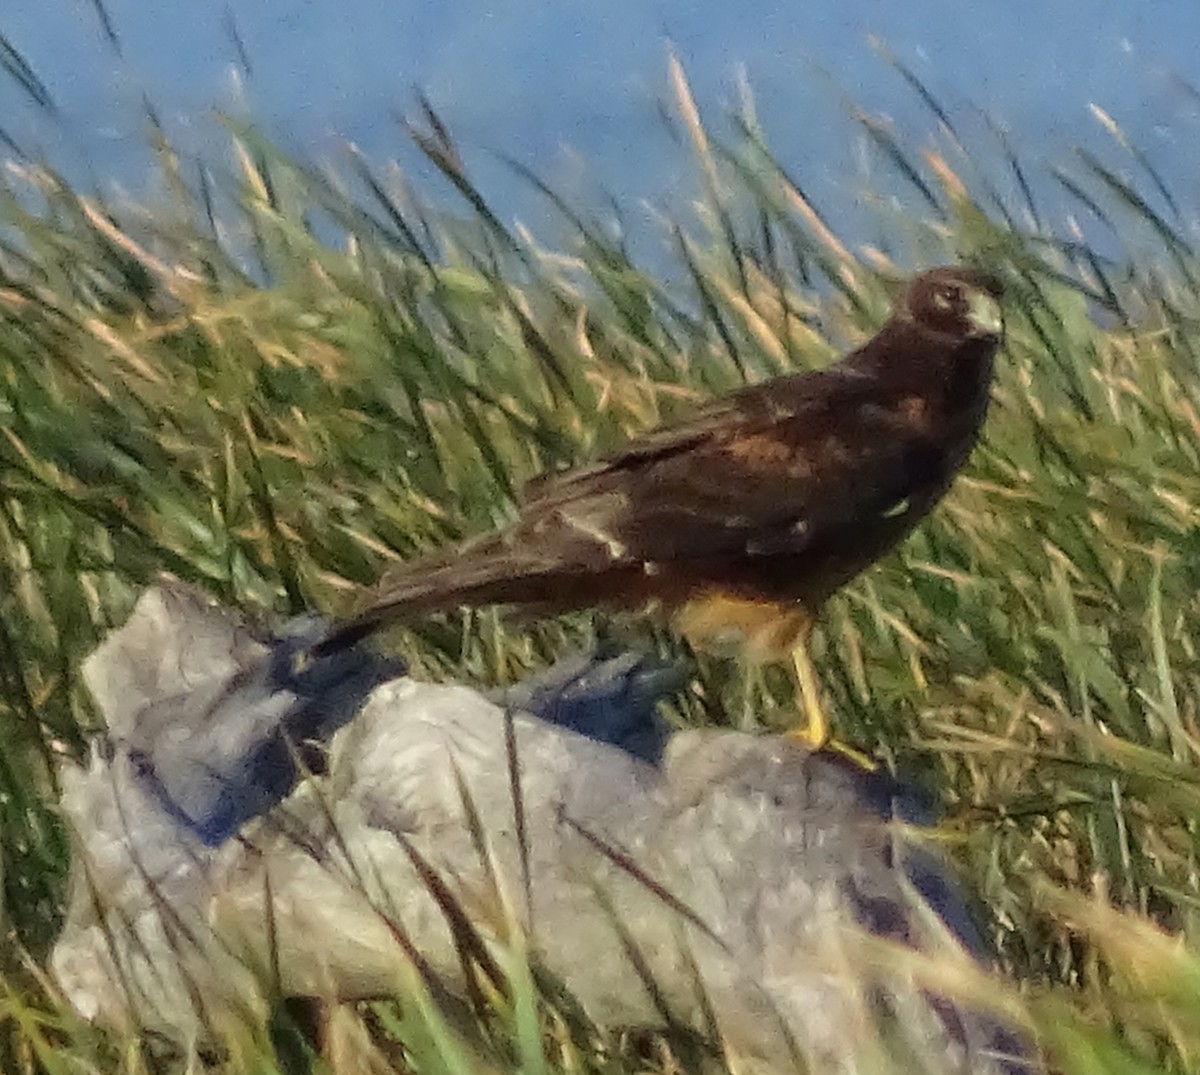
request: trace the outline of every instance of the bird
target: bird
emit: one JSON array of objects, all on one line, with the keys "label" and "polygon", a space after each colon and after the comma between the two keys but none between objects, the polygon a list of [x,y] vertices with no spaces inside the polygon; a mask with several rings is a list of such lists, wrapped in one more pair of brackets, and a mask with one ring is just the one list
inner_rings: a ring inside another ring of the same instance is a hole
[{"label": "bird", "polygon": [[[273,1001],[308,997],[334,1017],[338,1002],[425,996],[472,1055],[495,1055],[466,1006],[482,973],[503,992],[509,960],[529,958],[599,1030],[675,1028],[678,1041],[698,1032],[726,1051],[732,1069],[757,1072],[909,1070],[1028,1075],[1039,1068],[1018,1016],[987,1004],[989,950],[947,862],[913,829],[937,821],[927,798],[903,782],[781,737],[708,728],[670,732],[655,710],[687,671],[678,660],[616,649],[566,657],[536,676],[488,696],[467,683],[421,683],[365,646],[347,647],[295,677],[288,667],[297,643],[323,634],[326,624],[307,616],[269,633],[176,580],[153,585],[82,666],[104,731],[83,760],[61,759],[60,808],[72,837],[71,898],[47,965],[65,1000],[88,1021],[209,1054],[262,1039],[246,1035]],[[281,739],[324,760],[303,774],[277,756]]]},{"label": "bird", "polygon": [[792,733],[815,748],[830,742],[831,732],[807,642],[826,599],[897,545],[943,497],[977,441],[988,407],[994,359],[1004,335],[1001,282],[989,272],[966,266],[942,266],[914,276],[876,336],[829,367],[785,375],[741,388],[709,403],[681,421],[654,429],[602,461],[534,478],[520,493],[515,521],[499,530],[399,566],[386,574],[351,616],[323,642],[319,656],[385,627],[463,606],[512,605],[541,616],[592,607],[664,613],[695,648],[723,652],[734,648],[758,662],[791,658],[805,720]]}]

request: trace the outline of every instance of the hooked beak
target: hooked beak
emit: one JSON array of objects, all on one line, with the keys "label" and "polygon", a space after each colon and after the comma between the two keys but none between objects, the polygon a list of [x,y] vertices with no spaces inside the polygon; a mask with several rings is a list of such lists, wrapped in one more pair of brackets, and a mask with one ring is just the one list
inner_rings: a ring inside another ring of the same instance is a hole
[{"label": "hooked beak", "polygon": [[967,315],[967,320],[972,327],[975,335],[1002,338],[1004,333],[1003,311],[1000,303],[996,297],[984,291],[974,291],[969,301]]}]

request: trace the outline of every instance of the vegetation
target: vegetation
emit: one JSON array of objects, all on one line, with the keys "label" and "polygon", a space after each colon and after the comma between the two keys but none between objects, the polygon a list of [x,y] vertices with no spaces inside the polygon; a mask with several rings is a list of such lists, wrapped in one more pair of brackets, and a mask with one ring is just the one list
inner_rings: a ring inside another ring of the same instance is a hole
[{"label": "vegetation", "polygon": [[[1007,338],[985,440],[945,504],[910,542],[831,603],[816,646],[841,736],[924,778],[945,812],[944,841],[979,903],[1013,997],[1060,1071],[1200,1071],[1200,600],[1200,261],[1177,202],[1115,126],[1114,164],[1084,155],[1054,179],[1088,228],[1048,218],[1014,153],[1003,176],[974,175],[952,125],[907,71],[940,126],[940,147],[915,152],[873,119],[861,121],[902,194],[877,206],[879,245],[857,248],[833,233],[743,115],[723,144],[702,127],[681,69],[671,65],[679,121],[696,157],[699,195],[694,219],[661,225],[673,269],[664,275],[636,264],[612,228],[543,190],[572,233],[568,248],[550,252],[497,217],[432,111],[410,132],[463,208],[433,210],[396,174],[355,159],[340,177],[282,154],[252,130],[230,126],[235,173],[226,180],[180,159],[156,131],[163,195],[154,205],[111,204],[29,160],[9,168],[0,191],[0,834],[5,947],[0,963],[0,1069],[14,1072],[143,1070],[128,1044],[90,1032],[62,1008],[38,970],[60,918],[69,847],[53,807],[55,756],[80,753],[94,720],[78,675],[81,658],[129,611],[139,589],[163,571],[197,582],[225,601],[281,614],[311,607],[337,611],[387,564],[503,520],[522,481],[544,469],[585,459],[734,384],[820,363],[871,333],[887,311],[888,283],[919,267],[969,257],[1000,270],[1011,284]],[[505,682],[608,629],[674,648],[643,624],[585,616],[528,626],[485,612],[397,636],[423,675]],[[403,1040],[420,1072],[509,1066],[631,1070],[645,1058],[537,1054],[528,981],[492,1057],[467,1056],[429,1002],[363,1014],[379,1038]],[[677,719],[785,727],[793,714],[787,679],[705,659]]]}]

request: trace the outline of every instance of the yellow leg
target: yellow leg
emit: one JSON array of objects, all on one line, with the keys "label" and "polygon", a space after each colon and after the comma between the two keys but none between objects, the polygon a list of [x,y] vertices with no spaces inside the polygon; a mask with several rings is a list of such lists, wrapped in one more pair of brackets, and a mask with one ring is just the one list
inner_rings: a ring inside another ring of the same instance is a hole
[{"label": "yellow leg", "polygon": [[802,705],[806,722],[804,726],[797,726],[789,731],[789,736],[802,742],[814,750],[819,750],[828,744],[830,736],[829,722],[821,701],[819,681],[808,650],[809,632],[805,631],[792,650],[792,661],[800,691]]},{"label": "yellow leg", "polygon": [[737,642],[752,660],[777,660],[790,651],[804,721],[788,731],[787,736],[802,743],[811,751],[835,750],[868,770],[876,767],[863,753],[831,739],[831,728],[822,700],[821,686],[808,649],[813,623],[810,610],[797,602],[780,604],[715,592],[689,602],[676,614],[676,626],[696,647],[721,651],[731,642]]},{"label": "yellow leg", "polygon": [[861,751],[831,738],[831,731],[827,714],[822,703],[820,683],[808,649],[810,631],[805,630],[800,636],[792,651],[792,661],[800,692],[806,724],[796,726],[788,731],[787,736],[797,740],[813,751],[830,750],[842,755],[864,770],[874,771],[879,764]]}]

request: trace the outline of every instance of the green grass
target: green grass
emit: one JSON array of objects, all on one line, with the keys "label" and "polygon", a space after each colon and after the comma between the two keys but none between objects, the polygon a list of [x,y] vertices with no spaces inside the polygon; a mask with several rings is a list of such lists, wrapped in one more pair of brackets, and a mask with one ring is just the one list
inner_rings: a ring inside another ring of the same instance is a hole
[{"label": "green grass", "polygon": [[[975,257],[1012,281],[1008,332],[985,441],[943,507],[907,544],[830,604],[816,648],[842,736],[926,777],[946,813],[943,838],[978,900],[1016,1004],[1038,1033],[1063,1072],[1200,1071],[1200,750],[1196,701],[1200,694],[1200,259],[1168,190],[1119,130],[1107,162],[1084,154],[1053,174],[1066,197],[1124,253],[1103,258],[1029,196],[1028,163],[1011,154],[1008,175],[977,175],[952,132],[937,150],[902,145],[873,117],[858,121],[903,194],[877,203],[879,245],[859,248],[833,234],[744,116],[724,144],[703,128],[681,69],[670,67],[681,126],[695,153],[698,197],[692,218],[661,225],[673,286],[638,265],[600,223],[546,189],[572,236],[552,252],[500,221],[429,109],[412,133],[459,203],[436,212],[393,173],[357,159],[340,175],[287,158],[254,131],[230,125],[231,175],[200,173],[155,133],[162,194],[152,205],[104,204],[34,163],[5,174],[0,192],[0,734],[0,846],[6,943],[0,956],[0,1070],[18,1072],[146,1070],[132,1044],[85,1029],[59,1007],[37,972],[60,919],[69,850],[53,805],[55,755],[79,753],[94,719],[78,675],[81,658],[129,611],[140,588],[164,571],[195,581],[225,601],[264,611],[341,610],[384,566],[506,519],[520,483],[545,468],[587,459],[741,381],[820,364],[871,333],[887,312],[888,281],[930,264]],[[357,1042],[391,1065],[400,1039],[419,1071],[635,1070],[635,1053],[606,1058],[567,1016],[549,1016],[555,1048],[538,1053],[532,981],[520,970],[511,1011],[474,1037],[454,1028],[414,983],[415,1004],[361,1013]],[[594,616],[521,627],[486,612],[398,635],[420,674],[505,682],[608,629]],[[791,719],[787,680],[708,660],[679,719],[781,727]],[[227,1070],[274,1071],[265,1037],[229,1062]],[[6,44],[0,63],[33,94],[40,84]],[[667,648],[675,642],[624,620],[617,629]],[[313,237],[317,219],[346,235],[335,249]]]}]

